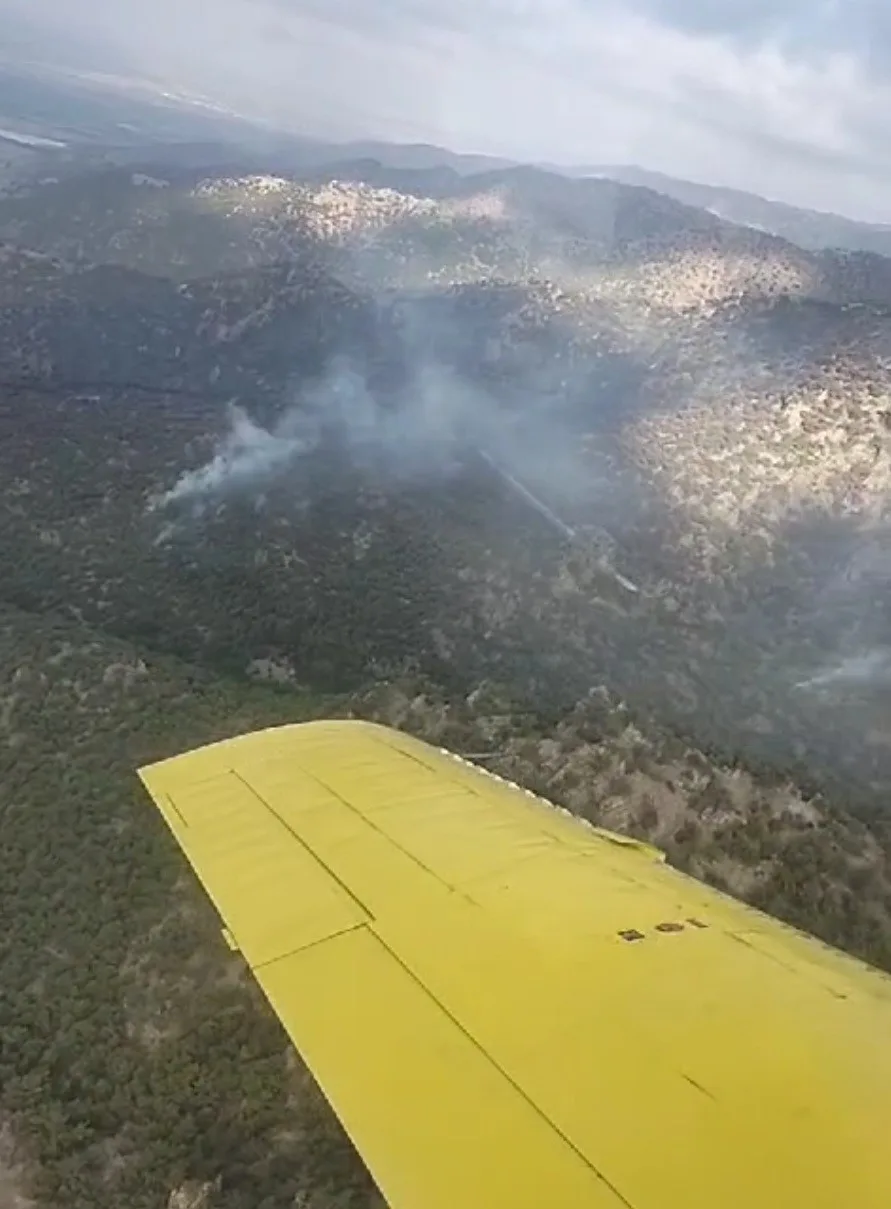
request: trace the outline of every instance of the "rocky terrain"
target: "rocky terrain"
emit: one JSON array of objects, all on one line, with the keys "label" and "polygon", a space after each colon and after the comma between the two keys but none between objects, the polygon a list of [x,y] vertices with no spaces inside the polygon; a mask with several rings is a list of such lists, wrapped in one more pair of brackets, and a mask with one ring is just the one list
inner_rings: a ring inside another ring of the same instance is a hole
[{"label": "rocky terrain", "polygon": [[891,969],[891,694],[886,501],[891,473],[891,259],[801,246],[639,187],[520,168],[388,167],[369,159],[263,174],[235,162],[192,168],[183,158],[70,170],[0,198],[0,917],[19,921],[0,943],[6,990],[0,998],[0,1056],[0,1194],[47,1206],[373,1206],[377,1196],[319,1095],[218,936],[211,916],[142,797],[131,771],[139,762],[249,727],[334,711],[383,719],[446,745],[604,825],[654,839],[678,865]]}]

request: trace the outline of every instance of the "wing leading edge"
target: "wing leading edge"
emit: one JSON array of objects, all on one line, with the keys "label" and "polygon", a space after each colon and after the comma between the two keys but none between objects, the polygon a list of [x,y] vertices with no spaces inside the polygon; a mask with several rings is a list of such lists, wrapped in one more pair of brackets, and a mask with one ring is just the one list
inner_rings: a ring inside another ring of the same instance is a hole
[{"label": "wing leading edge", "polygon": [[667,867],[656,850],[590,827],[530,795],[401,732],[353,720],[276,727],[205,747],[141,769],[139,774],[267,997],[394,1209],[689,1209],[886,1208],[891,1202],[887,1123],[891,1118],[891,979]]}]

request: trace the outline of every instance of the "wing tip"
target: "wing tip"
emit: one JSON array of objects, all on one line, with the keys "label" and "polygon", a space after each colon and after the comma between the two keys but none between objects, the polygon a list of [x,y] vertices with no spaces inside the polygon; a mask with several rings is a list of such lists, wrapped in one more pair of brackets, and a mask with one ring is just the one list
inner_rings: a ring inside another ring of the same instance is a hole
[{"label": "wing tip", "polygon": [[356,718],[317,718],[256,729],[182,750],[174,755],[141,765],[135,771],[147,788],[152,775],[164,768],[202,754],[210,755],[231,748],[255,746],[257,742],[282,736],[288,732],[305,735],[327,731],[334,733],[339,731],[370,732],[391,736],[394,732],[393,728],[377,723]]},{"label": "wing tip", "polygon": [[136,771],[143,784],[153,798],[158,802],[168,773],[180,772],[191,762],[216,757],[228,751],[233,753],[255,751],[265,742],[273,743],[287,736],[308,738],[315,735],[370,734],[390,748],[403,751],[422,748],[439,756],[445,756],[469,771],[495,781],[582,827],[590,838],[595,838],[659,863],[666,862],[665,853],[658,847],[643,840],[605,829],[543,797],[435,742],[429,742],[393,726],[354,717],[333,718],[323,717],[276,725],[245,732],[188,749],[166,758],[140,766]]}]

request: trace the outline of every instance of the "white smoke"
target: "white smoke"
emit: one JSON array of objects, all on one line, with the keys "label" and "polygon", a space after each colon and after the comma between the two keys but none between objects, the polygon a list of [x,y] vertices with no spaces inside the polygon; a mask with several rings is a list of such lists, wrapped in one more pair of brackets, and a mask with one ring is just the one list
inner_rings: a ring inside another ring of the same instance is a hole
[{"label": "white smoke", "polygon": [[279,473],[283,468],[310,448],[304,435],[277,429],[271,432],[258,425],[240,408],[232,406],[230,426],[211,461],[202,467],[185,472],[171,489],[154,499],[150,505],[151,510],[158,510],[174,504],[190,504],[199,506],[209,499],[249,490]]},{"label": "white smoke", "polygon": [[[290,481],[299,486],[302,466],[331,436],[358,466],[373,467],[393,480],[432,480],[449,475],[456,467],[460,451],[476,450],[495,472],[567,537],[574,532],[540,497],[542,492],[580,500],[585,475],[566,436],[542,408],[512,414],[489,393],[465,381],[441,365],[418,359],[409,385],[385,403],[375,396],[363,375],[347,362],[339,360],[320,383],[302,393],[271,427],[263,427],[237,406],[230,408],[230,423],[207,464],[185,471],[176,483],[149,503],[150,511],[197,518],[215,503],[234,496],[258,496],[274,482]],[[169,522],[160,541],[171,537]],[[588,474],[586,487],[597,489]]]},{"label": "white smoke", "polygon": [[846,657],[835,663],[825,667],[820,672],[794,685],[799,691],[824,692],[835,690],[891,685],[891,651],[884,649],[875,649],[870,651]]},{"label": "white smoke", "polygon": [[891,648],[888,644],[888,590],[891,585],[891,558],[889,554],[889,533],[886,522],[852,524],[851,530],[831,531],[832,541],[840,543],[833,567],[824,584],[811,591],[803,611],[814,625],[812,641],[822,654],[816,669],[794,683],[794,690],[809,694],[816,700],[831,701],[843,693],[852,701],[857,695],[864,700],[891,686]]}]

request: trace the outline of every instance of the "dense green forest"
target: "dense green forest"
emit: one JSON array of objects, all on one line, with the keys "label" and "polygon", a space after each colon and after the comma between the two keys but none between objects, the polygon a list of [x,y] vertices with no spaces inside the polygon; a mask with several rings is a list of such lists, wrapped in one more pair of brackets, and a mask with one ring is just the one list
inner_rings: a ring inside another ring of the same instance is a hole
[{"label": "dense green forest", "polygon": [[0,1117],[16,1144],[9,1155],[23,1172],[20,1192],[50,1206],[159,1206],[176,1191],[214,1186],[214,1204],[230,1206],[373,1205],[369,1181],[323,1100],[285,1043],[277,1020],[221,941],[217,922],[132,772],[138,763],[247,728],[306,717],[322,704],[259,686],[231,683],[163,659],[144,661],[131,649],[75,625],[3,609],[0,619],[0,681],[2,687],[2,766],[0,770],[0,969]]}]

